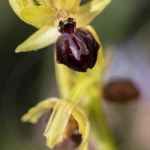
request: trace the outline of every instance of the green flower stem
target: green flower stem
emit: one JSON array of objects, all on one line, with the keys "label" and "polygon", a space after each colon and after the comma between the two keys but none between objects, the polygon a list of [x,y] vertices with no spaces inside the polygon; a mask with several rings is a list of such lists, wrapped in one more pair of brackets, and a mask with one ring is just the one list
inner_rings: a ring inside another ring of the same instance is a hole
[{"label": "green flower stem", "polygon": [[89,119],[90,120],[93,133],[94,134],[96,139],[97,139],[98,144],[102,150],[115,150],[117,149],[109,127],[102,105],[100,101],[101,95],[99,86],[94,85],[92,85],[89,91],[90,105],[87,111],[88,111]]}]

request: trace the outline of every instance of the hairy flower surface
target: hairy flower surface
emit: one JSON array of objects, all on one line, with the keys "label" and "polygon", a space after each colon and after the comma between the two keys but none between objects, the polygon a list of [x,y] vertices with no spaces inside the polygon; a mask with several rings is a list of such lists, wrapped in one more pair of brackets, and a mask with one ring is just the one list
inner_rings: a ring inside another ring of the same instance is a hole
[{"label": "hairy flower surface", "polygon": [[[110,3],[110,0],[93,0],[88,3],[81,6],[80,5],[81,0],[30,0],[26,1],[22,0],[9,0],[10,4],[15,12],[20,18],[20,19],[29,24],[40,29],[29,37],[29,38],[16,48],[16,52],[26,52],[40,49],[49,45],[53,43],[57,40],[55,48],[56,48],[56,58],[57,62],[63,64],[76,71],[86,72],[88,68],[89,69],[93,68],[96,62],[97,58],[98,50],[100,46],[94,38],[90,30],[87,31],[83,28],[91,22],[96,16],[100,14],[105,7]],[[72,19],[73,27],[67,20]],[[76,29],[77,26],[77,31]]]}]

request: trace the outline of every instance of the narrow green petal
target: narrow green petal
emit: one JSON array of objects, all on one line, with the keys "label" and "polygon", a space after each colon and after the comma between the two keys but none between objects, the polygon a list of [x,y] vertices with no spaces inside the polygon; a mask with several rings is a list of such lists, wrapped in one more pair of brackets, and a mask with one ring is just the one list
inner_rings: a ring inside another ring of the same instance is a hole
[{"label": "narrow green petal", "polygon": [[29,38],[16,48],[16,52],[18,53],[19,52],[26,52],[40,49],[50,45],[51,44],[53,44],[55,42],[59,35],[59,32],[55,29],[57,28],[52,27],[48,27],[46,26],[40,29],[32,35]]},{"label": "narrow green petal", "polygon": [[73,110],[72,115],[77,122],[78,123],[79,131],[82,135],[82,141],[79,148],[81,150],[88,150],[89,135],[90,131],[90,125],[85,113],[84,112],[83,110],[76,106],[75,107]]},{"label": "narrow green petal", "polygon": [[20,14],[21,8],[21,4],[19,4],[17,0],[9,0],[9,3],[16,14],[18,17]]},{"label": "narrow green petal", "polygon": [[25,122],[37,123],[37,122],[41,116],[49,110],[50,110],[50,108],[54,107],[54,106],[59,99],[57,98],[49,98],[39,103],[34,107],[29,110],[24,116],[23,115],[21,119],[24,123]]},{"label": "narrow green petal", "polygon": [[50,118],[50,121],[48,123],[45,131],[44,134],[46,136],[47,140],[47,146],[50,146],[48,147],[53,148],[55,145],[63,140],[64,132],[65,130],[70,117],[73,109],[74,108],[74,104],[68,101],[62,100],[60,101],[58,101],[55,106],[53,110],[53,112]]},{"label": "narrow green petal", "polygon": [[22,8],[20,14],[20,18],[27,23],[32,25],[35,26],[54,26],[54,22],[57,12],[54,8],[50,7],[40,6],[35,6],[31,7],[26,7]]},{"label": "narrow green petal", "polygon": [[62,9],[64,9],[68,11],[70,13],[71,13],[75,14],[78,10],[81,0],[51,0],[51,6],[54,6],[52,7],[59,9],[57,10]]},{"label": "narrow green petal", "polygon": [[77,23],[77,27],[80,27],[90,24],[90,23],[96,16],[100,14],[111,1],[112,0],[93,0],[86,4],[81,6],[79,9],[79,10],[76,15]]}]

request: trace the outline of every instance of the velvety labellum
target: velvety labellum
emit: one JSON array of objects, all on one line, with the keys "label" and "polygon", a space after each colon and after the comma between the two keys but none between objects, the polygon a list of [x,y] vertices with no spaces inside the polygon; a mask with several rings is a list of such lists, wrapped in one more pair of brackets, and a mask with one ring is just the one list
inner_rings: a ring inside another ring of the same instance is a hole
[{"label": "velvety labellum", "polygon": [[75,29],[75,23],[70,17],[66,23],[60,22],[60,28],[59,32],[61,32],[61,34],[58,38],[55,45],[56,49],[56,61],[61,64],[63,64],[67,66],[74,71],[85,72],[90,68],[90,69],[93,68],[96,62],[97,58],[98,50],[100,46],[89,31],[82,28]]}]

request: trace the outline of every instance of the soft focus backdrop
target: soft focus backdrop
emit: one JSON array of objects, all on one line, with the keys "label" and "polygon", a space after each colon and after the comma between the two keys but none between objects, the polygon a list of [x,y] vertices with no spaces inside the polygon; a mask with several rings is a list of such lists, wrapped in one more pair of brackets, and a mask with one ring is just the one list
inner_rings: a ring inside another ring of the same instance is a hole
[{"label": "soft focus backdrop", "polygon": [[[149,94],[150,86],[150,70],[149,72],[150,64],[150,17],[150,0],[112,0],[111,4],[91,23],[97,32],[101,40],[105,53],[111,55],[109,61],[113,66],[108,65],[106,69],[108,73],[104,73],[104,84],[106,84],[111,77],[112,74],[119,79],[126,78],[128,75],[134,83],[139,92],[138,101],[128,104],[117,104],[103,100],[105,111],[117,145],[118,145],[118,150],[150,150],[150,145],[149,141],[150,137],[150,98]],[[0,150],[40,150],[47,149],[45,145],[45,139],[42,135],[46,122],[44,117],[38,125],[34,125],[20,122],[20,117],[31,107],[45,98],[58,95],[55,78],[53,54],[53,45],[41,50],[34,52],[15,54],[14,49],[37,29],[28,25],[21,21],[14,13],[7,0],[1,0],[0,3],[0,81]],[[127,66],[123,70],[127,75],[121,74],[123,66]],[[114,70],[119,74],[116,76],[114,74]],[[82,3],[88,2],[83,0]],[[114,58],[116,63],[113,62]],[[106,75],[109,78],[105,78]]]}]

